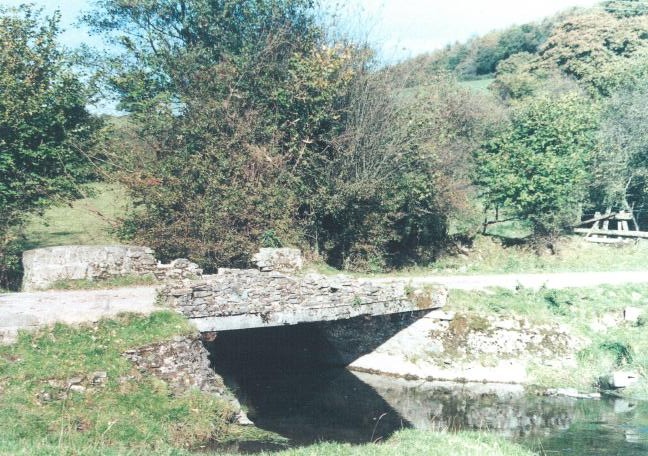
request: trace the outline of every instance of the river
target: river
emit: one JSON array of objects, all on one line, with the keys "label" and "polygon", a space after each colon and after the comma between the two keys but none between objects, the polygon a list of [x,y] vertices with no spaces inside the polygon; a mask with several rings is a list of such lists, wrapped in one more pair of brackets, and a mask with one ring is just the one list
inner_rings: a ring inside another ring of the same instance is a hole
[{"label": "river", "polygon": [[[399,379],[351,371],[323,365],[316,353],[321,342],[310,336],[308,327],[304,327],[301,334],[293,331],[287,336],[276,332],[242,336],[222,337],[217,344],[210,347],[216,370],[223,375],[258,427],[285,437],[289,446],[304,446],[323,441],[347,442],[357,444],[382,441],[401,428],[414,428],[434,431],[457,430],[478,430],[492,432],[517,442],[542,454],[648,456],[648,403],[611,397],[598,400],[551,397],[530,393],[519,385],[485,384],[462,384]],[[256,442],[241,442],[233,449],[246,453],[285,448],[283,444],[260,445]]]}]

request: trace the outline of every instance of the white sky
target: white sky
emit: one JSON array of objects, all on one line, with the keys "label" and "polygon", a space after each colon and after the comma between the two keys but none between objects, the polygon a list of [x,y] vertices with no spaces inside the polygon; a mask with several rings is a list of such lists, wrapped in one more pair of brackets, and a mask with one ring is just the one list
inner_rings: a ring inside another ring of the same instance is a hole
[{"label": "white sky", "polygon": [[[323,0],[324,4],[344,18],[345,28],[369,30],[368,38],[380,49],[387,60],[399,59],[436,49],[452,42],[465,40],[475,35],[483,34],[489,31],[540,19],[573,6],[591,6],[600,2],[596,0],[411,0]],[[35,4],[43,7],[50,12],[55,9],[60,9],[63,16],[63,24],[66,29],[63,40],[66,45],[73,46],[81,43],[96,44],[100,41],[88,37],[86,31],[75,29],[74,24],[81,11],[89,9],[92,0],[30,0]],[[26,0],[0,0],[0,6],[16,6]]]}]

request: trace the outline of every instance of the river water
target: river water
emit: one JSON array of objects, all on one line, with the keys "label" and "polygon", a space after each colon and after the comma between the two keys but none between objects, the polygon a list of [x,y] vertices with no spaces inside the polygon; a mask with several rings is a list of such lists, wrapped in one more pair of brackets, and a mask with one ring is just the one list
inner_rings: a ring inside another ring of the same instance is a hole
[{"label": "river water", "polygon": [[[235,392],[257,426],[285,437],[289,446],[304,446],[323,441],[347,442],[357,444],[384,440],[402,428],[433,430],[478,430],[491,432],[511,439],[542,454],[648,456],[648,403],[611,398],[598,400],[543,396],[527,393],[521,386],[489,384],[461,384],[404,380],[328,367],[321,364],[314,354],[320,342],[310,336],[306,327],[298,341],[274,335],[269,340],[261,333],[254,338],[222,339],[219,345],[210,347],[216,369]],[[226,449],[247,453],[263,450],[283,449],[284,445],[242,442]],[[245,344],[244,340],[254,340],[255,344]],[[304,340],[312,340],[310,347]]]}]

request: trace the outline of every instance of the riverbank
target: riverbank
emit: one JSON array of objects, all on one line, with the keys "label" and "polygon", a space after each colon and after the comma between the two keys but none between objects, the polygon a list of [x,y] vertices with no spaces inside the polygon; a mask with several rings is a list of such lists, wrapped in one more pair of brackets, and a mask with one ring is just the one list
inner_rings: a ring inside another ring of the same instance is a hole
[{"label": "riverbank", "polygon": [[[622,285],[558,290],[538,289],[491,289],[472,291],[451,290],[446,309],[430,313],[383,344],[372,353],[362,357],[350,365],[353,370],[428,380],[516,383],[545,390],[550,388],[573,394],[588,394],[612,389],[614,394],[643,399],[648,398],[646,375],[648,371],[648,333],[645,326],[648,322],[648,285]],[[626,388],[616,388],[605,381],[615,372],[631,375],[639,380]]]},{"label": "riverbank", "polygon": [[[199,451],[204,454],[210,442],[232,442],[234,448],[237,441],[282,441],[279,437],[253,427],[233,424],[236,410],[228,398],[198,391],[175,393],[171,385],[135,366],[122,354],[138,347],[162,343],[193,335],[194,331],[181,316],[166,312],[156,312],[147,317],[128,315],[90,325],[75,327],[58,324],[53,328],[21,334],[16,343],[0,347],[0,454],[13,455],[120,455],[189,455]],[[384,444],[353,445],[328,443],[278,453],[286,456],[327,455],[384,455],[398,453],[406,455],[436,454],[524,456],[530,453],[521,447],[497,437],[483,433],[434,433],[418,431],[404,431],[394,435]]]}]

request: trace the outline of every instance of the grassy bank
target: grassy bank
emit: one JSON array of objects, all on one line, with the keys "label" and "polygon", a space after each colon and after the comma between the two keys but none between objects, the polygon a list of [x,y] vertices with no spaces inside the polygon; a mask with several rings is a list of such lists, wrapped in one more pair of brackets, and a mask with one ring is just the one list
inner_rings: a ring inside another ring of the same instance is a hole
[{"label": "grassy bank", "polygon": [[285,451],[277,454],[283,456],[391,456],[395,455],[412,456],[444,456],[448,455],[459,456],[528,456],[535,454],[520,446],[490,434],[473,432],[449,433],[406,430],[397,433],[386,442],[379,445],[352,446],[347,444],[326,443],[298,449]]},{"label": "grassy bank", "polygon": [[[213,439],[224,442],[273,438],[259,429],[228,424],[233,411],[229,404],[210,395],[197,392],[174,396],[165,383],[138,371],[121,353],[129,349],[165,340],[194,331],[182,317],[170,312],[159,312],[147,317],[129,315],[113,320],[104,320],[94,325],[75,328],[63,325],[29,334],[21,334],[17,343],[10,346],[0,346],[0,455],[184,455],[209,453],[204,445]],[[478,433],[443,434],[412,431],[401,431],[384,444],[357,446],[328,443],[283,452],[279,455],[389,455],[397,453],[407,455],[436,454],[517,456],[531,454],[521,448],[496,437]],[[105,382],[97,386],[91,381],[97,372],[106,372]],[[70,386],[73,378],[82,379],[85,390],[78,391]]]},{"label": "grassy bank", "polygon": [[[522,318],[533,324],[556,323],[568,328],[570,333],[584,341],[586,346],[576,353],[577,365],[571,369],[555,369],[545,366],[535,366],[531,373],[537,385],[547,387],[574,387],[586,391],[594,389],[598,378],[616,370],[625,370],[638,373],[644,379],[638,384],[620,393],[625,395],[648,400],[648,321],[648,285],[625,285],[621,286],[603,286],[592,288],[578,288],[563,290],[538,290],[521,289],[516,291],[501,289],[469,292],[454,290],[450,293],[449,308],[458,312],[491,315],[497,314],[505,317]],[[635,323],[625,322],[623,318],[624,308],[631,306],[643,309],[643,318]]]},{"label": "grassy bank", "polygon": [[[177,397],[171,395],[166,384],[149,376],[140,374],[121,353],[126,350],[193,332],[186,321],[173,313],[161,312],[148,317],[126,316],[114,321],[103,321],[94,326],[75,328],[61,325],[29,335],[23,334],[15,345],[0,347],[0,452],[7,454],[101,454],[128,450],[132,454],[171,454],[174,449],[194,446],[214,436],[226,436],[229,430],[225,419],[232,411],[227,404],[208,395],[197,392]],[[85,378],[86,391],[76,392],[69,385],[71,378]],[[91,386],[91,379],[98,370],[107,373],[105,383],[99,387]]]}]

